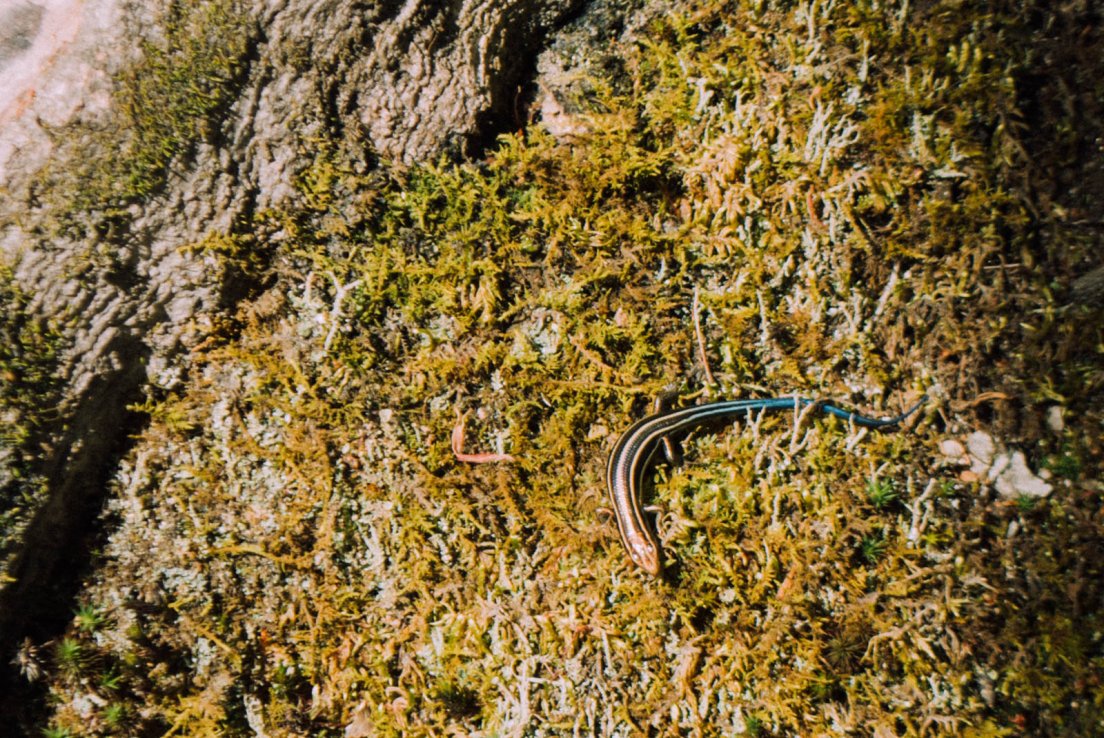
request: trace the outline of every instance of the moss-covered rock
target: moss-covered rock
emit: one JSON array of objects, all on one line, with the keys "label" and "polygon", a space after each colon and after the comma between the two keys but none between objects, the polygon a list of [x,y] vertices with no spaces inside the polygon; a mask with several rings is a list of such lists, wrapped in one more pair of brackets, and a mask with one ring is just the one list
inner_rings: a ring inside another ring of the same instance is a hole
[{"label": "moss-covered rock", "polygon": [[[209,247],[238,255],[244,242],[273,254],[265,285],[195,352],[192,374],[143,405],[151,420],[113,481],[106,522],[112,533],[81,594],[85,607],[44,665],[55,708],[52,728],[97,734],[438,735],[1093,735],[1101,730],[1101,345],[1099,309],[1066,299],[1073,281],[1099,258],[1088,207],[1104,189],[1100,169],[1082,158],[1101,134],[1101,24],[1075,7],[702,2],[611,36],[551,131],[537,122],[499,140],[480,161],[366,169],[361,149],[340,136],[324,137],[294,181],[299,196],[242,224],[249,242],[213,240]],[[647,474],[669,569],[654,580],[631,567],[604,508],[603,462],[617,434],[673,383],[690,403],[719,396],[812,395],[887,414],[926,390],[932,399],[908,432],[871,434],[832,417],[758,415],[689,438],[683,464]],[[945,449],[981,429],[1047,475],[1052,494],[1032,502],[999,500],[987,476],[968,473]],[[456,461],[449,437],[465,416],[464,450],[509,453],[515,461],[473,466]]]}]

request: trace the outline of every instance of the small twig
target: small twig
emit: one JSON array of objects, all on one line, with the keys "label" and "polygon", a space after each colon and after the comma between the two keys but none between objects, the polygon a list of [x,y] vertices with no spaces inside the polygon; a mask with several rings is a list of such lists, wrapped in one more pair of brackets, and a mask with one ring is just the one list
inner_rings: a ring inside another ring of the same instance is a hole
[{"label": "small twig", "polygon": [[929,521],[929,517],[933,512],[932,505],[930,501],[936,486],[936,479],[930,479],[923,493],[910,504],[905,505],[911,513],[911,520],[906,540],[910,546],[916,546]]},{"label": "small twig", "polygon": [[899,266],[895,264],[889,279],[880,297],[872,317],[872,321],[879,319],[882,314],[893,291],[896,286],[899,279]]},{"label": "small twig", "polygon": [[699,351],[699,357],[704,371],[707,384],[713,388],[717,385],[711,372],[707,356],[705,340],[701,326],[700,315],[700,299],[698,286],[695,283],[693,292],[692,307],[693,322]]},{"label": "small twig", "polygon": [[582,391],[601,390],[609,390],[632,394],[648,394],[652,392],[652,386],[643,384],[631,385],[623,385],[610,382],[582,380],[563,380],[549,379],[544,382],[552,385]]},{"label": "small twig", "polygon": [[303,300],[306,305],[310,304],[312,300],[313,281],[315,275],[313,271],[312,271],[307,274],[305,281]]},{"label": "small twig", "polygon": [[806,193],[806,204],[813,232],[822,233],[828,230],[824,223],[817,215],[813,194],[809,189]]},{"label": "small twig", "polygon": [[960,411],[972,408],[989,401],[1007,401],[1012,399],[1010,395],[997,391],[990,391],[981,393],[971,400],[954,402],[952,405],[955,411]]},{"label": "small twig", "polygon": [[451,448],[457,460],[461,462],[476,464],[503,462],[513,462],[517,460],[512,455],[503,453],[479,453],[471,454],[463,452],[464,432],[464,425],[468,413],[459,415],[458,421],[452,432],[451,439]]},{"label": "small twig", "polygon": [[853,421],[848,421],[852,432],[845,445],[845,451],[848,453],[852,452],[865,437],[868,433],[868,428],[862,427],[855,430]]},{"label": "small twig", "polygon": [[761,328],[760,339],[761,346],[768,346],[771,342],[771,335],[769,321],[766,307],[762,292],[760,289],[757,294]]},{"label": "small twig", "polygon": [[864,243],[868,250],[876,248],[876,243],[874,237],[866,223],[859,217],[854,212],[850,205],[844,204],[843,212],[846,218]]}]

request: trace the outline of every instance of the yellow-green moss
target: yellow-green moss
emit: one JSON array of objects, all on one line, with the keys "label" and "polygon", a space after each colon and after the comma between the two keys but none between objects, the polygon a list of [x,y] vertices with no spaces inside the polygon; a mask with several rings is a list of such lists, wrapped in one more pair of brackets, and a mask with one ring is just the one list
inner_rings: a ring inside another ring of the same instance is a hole
[{"label": "yellow-green moss", "polygon": [[[358,176],[333,144],[301,175],[302,208],[264,214],[257,233],[282,233],[272,291],[240,309],[236,332],[211,345],[182,396],[163,399],[120,481],[115,512],[136,527],[122,526],[93,592],[108,598],[115,579],[141,580],[143,606],[122,604],[109,614],[122,639],[95,641],[77,625],[70,635],[126,685],[111,697],[147,732],[245,735],[259,719],[268,735],[936,735],[1095,734],[1101,723],[1100,407],[1101,321],[1058,302],[1056,289],[1091,252],[1091,239],[1068,227],[1021,175],[1033,166],[1035,188],[1055,181],[1073,158],[1070,142],[1021,125],[1038,19],[1013,7],[691,2],[653,25],[638,45],[619,49],[628,78],[594,82],[583,136],[559,142],[536,126],[501,140],[484,161]],[[616,434],[647,410],[647,399],[672,383],[701,398],[702,374],[690,312],[696,287],[716,395],[807,393],[890,413],[909,395],[938,384],[915,433],[864,434],[831,417],[756,416],[688,439],[685,464],[651,474],[668,561],[666,577],[652,581],[631,568],[603,507],[603,463]],[[983,428],[1050,461],[1054,495],[1030,508],[991,500],[978,483],[941,464],[935,445],[944,429]],[[58,674],[56,726],[116,735],[105,715],[90,721],[76,711],[81,684]],[[513,453],[517,463],[472,467],[455,462],[448,440],[459,415],[469,411],[465,447]],[[1067,428],[1059,435],[1042,426],[1045,403],[1065,407]],[[1040,115],[1066,127],[1092,125],[1053,108]]]}]

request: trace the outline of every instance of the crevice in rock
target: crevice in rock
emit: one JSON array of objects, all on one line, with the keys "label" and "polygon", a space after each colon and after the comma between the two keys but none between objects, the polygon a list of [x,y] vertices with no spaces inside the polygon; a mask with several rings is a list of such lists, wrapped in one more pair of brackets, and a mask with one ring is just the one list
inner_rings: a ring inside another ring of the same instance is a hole
[{"label": "crevice in rock", "polygon": [[115,374],[102,376],[88,388],[78,403],[80,408],[44,466],[50,495],[26,528],[23,547],[16,555],[9,572],[14,580],[0,591],[0,655],[6,668],[0,669],[0,713],[24,725],[32,726],[43,708],[37,689],[19,674],[13,662],[16,652],[25,639],[40,644],[52,642],[68,625],[81,584],[88,573],[92,551],[104,535],[98,523],[106,496],[107,482],[120,457],[130,445],[130,436],[141,427],[141,417],[127,408],[140,399],[146,378],[144,362],[150,351],[138,338],[121,334],[112,341],[108,351],[128,360]]}]

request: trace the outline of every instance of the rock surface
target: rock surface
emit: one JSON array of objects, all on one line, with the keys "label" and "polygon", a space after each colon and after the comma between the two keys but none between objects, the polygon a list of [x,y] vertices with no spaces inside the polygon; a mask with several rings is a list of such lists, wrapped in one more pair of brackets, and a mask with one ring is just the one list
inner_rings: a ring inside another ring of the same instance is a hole
[{"label": "rock surface", "polygon": [[90,117],[102,114],[110,105],[110,71],[121,59],[105,52],[117,32],[122,9],[120,0],[16,0],[0,12],[0,187],[8,188],[36,172],[52,151],[51,132],[72,124],[80,116]]}]

